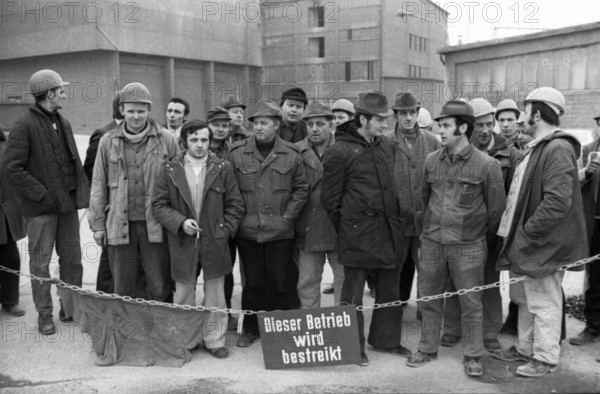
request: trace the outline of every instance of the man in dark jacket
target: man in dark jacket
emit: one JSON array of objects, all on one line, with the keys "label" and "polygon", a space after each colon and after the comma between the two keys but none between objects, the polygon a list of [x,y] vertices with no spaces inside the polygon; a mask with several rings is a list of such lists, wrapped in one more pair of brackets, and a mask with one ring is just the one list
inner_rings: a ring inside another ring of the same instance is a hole
[{"label": "man in dark jacket", "polygon": [[[295,145],[286,142],[275,134],[281,120],[281,111],[273,101],[264,101],[259,104],[257,111],[248,119],[254,123],[255,135],[248,139],[237,143],[231,147],[229,159],[234,169],[244,201],[246,211],[235,237],[243,265],[244,274],[246,282],[242,292],[242,309],[273,311],[290,309],[286,294],[289,287],[288,278],[294,250],[294,223],[308,199],[309,187],[304,171],[301,153]],[[246,315],[244,319],[244,333],[239,339],[237,345],[241,347],[248,347],[259,338],[258,320],[256,315]]]},{"label": "man in dark jacket", "polygon": [[[7,268],[15,270],[20,270],[20,257],[16,242],[26,236],[24,222],[21,209],[21,204],[14,189],[6,179],[6,175],[3,160],[6,149],[6,137],[4,132],[0,131],[0,264]],[[4,271],[0,271],[0,303],[2,306],[2,311],[13,316],[23,316],[26,312],[18,307],[19,299],[19,280],[20,276]]]},{"label": "man in dark jacket", "polygon": [[[66,98],[64,88],[65,84],[57,73],[51,70],[42,70],[33,74],[30,80],[30,90],[37,103],[29,107],[29,112],[17,121],[11,131],[4,161],[8,180],[14,186],[22,202],[23,214],[28,218],[27,227],[31,274],[46,278],[50,277],[49,266],[55,244],[59,260],[61,280],[73,285],[81,286],[83,270],[81,256],[78,209],[88,208],[89,202],[89,184],[83,169],[70,124],[58,111]],[[50,335],[56,332],[52,317],[51,283],[32,280],[32,289],[35,306],[39,314],[38,329],[44,335]],[[62,321],[72,319],[68,309],[60,315]]]},{"label": "man in dark jacket", "polygon": [[[154,215],[160,224],[168,230],[167,235],[171,260],[171,276],[175,283],[174,303],[195,306],[195,293],[198,275],[201,268],[204,273],[204,307],[225,309],[224,277],[231,273],[232,267],[228,244],[228,240],[236,231],[244,212],[243,202],[230,164],[209,151],[209,146],[212,133],[205,121],[190,121],[183,126],[181,133],[181,140],[186,150],[165,164],[158,173],[152,205]],[[225,346],[225,336],[227,324],[227,314],[222,312],[210,312],[210,317],[203,326],[205,331],[203,335],[205,348],[216,358],[228,358],[228,351]]]},{"label": "man in dark jacket", "polygon": [[[365,283],[369,270],[376,270],[376,304],[395,301],[399,298],[399,273],[405,258],[403,246],[403,233],[394,180],[394,148],[389,139],[379,135],[387,126],[387,119],[393,112],[388,108],[387,99],[380,91],[360,92],[354,121],[344,123],[336,128],[336,143],[327,150],[324,160],[324,172],[321,201],[338,233],[338,260],[344,267],[344,279],[340,303],[361,306]],[[374,349],[405,357],[410,356],[411,352],[401,345],[402,307],[389,307],[374,310],[371,322],[368,341]],[[369,361],[365,351],[364,320],[362,312],[357,311],[361,355],[361,366],[367,366]]]},{"label": "man in dark jacket", "polygon": [[[90,138],[83,167],[90,183],[92,182],[93,171],[99,143],[102,136],[113,129],[123,121],[123,116],[119,110],[119,92],[114,97],[112,104],[112,120],[94,131]],[[96,290],[110,293],[114,293],[114,283],[108,259],[108,250],[103,245],[100,257],[96,283]]]},{"label": "man in dark jacket", "polygon": [[587,256],[585,224],[578,174],[577,160],[581,147],[577,140],[559,129],[559,118],[564,112],[565,98],[558,90],[548,87],[541,87],[531,92],[524,101],[525,109],[526,132],[535,138],[528,145],[516,169],[498,234],[505,238],[496,267],[501,270],[510,270],[510,277],[529,276],[528,280],[519,282],[510,286],[510,297],[518,306],[518,340],[513,347],[501,352],[495,352],[494,356],[506,361],[526,361],[515,371],[520,376],[539,377],[556,370],[560,353],[562,295],[561,284],[565,272],[558,269],[562,266]]},{"label": "man in dark jacket", "polygon": [[219,157],[223,159],[227,157],[229,151],[230,143],[228,140],[229,127],[231,119],[227,110],[219,106],[211,108],[208,112],[207,117],[208,126],[211,131],[213,137],[211,139],[210,151]]},{"label": "man in dark jacket", "polygon": [[310,196],[296,223],[296,238],[298,253],[298,263],[299,277],[297,285],[297,292],[303,309],[309,309],[320,308],[320,287],[324,264],[328,260],[334,274],[334,305],[338,305],[340,298],[343,281],[343,267],[339,264],[337,254],[337,234],[322,205],[320,198],[322,189],[323,167],[322,162],[325,152],[334,144],[333,123],[334,115],[328,106],[315,102],[308,106],[304,117],[309,133],[309,137],[295,144],[301,149],[305,170],[310,186]]},{"label": "man in dark jacket", "polygon": [[[584,146],[582,150],[582,154],[578,162],[579,166],[579,176],[585,217],[589,252],[592,256],[600,253],[600,199],[598,195],[600,191],[600,149],[600,114],[594,118],[598,127],[595,132],[596,140]],[[586,320],[586,326],[583,331],[569,340],[570,344],[578,346],[585,345],[596,342],[600,342],[600,261],[596,261],[586,265],[587,280],[586,284],[584,313]]]},{"label": "man in dark jacket", "polygon": [[295,143],[300,141],[307,137],[307,130],[306,125],[302,118],[305,108],[308,103],[305,91],[298,87],[294,87],[283,92],[280,103],[282,116],[282,120],[278,129],[277,130],[277,135],[286,141]]},{"label": "man in dark jacket", "polygon": [[[474,148],[470,142],[474,120],[472,107],[467,102],[451,100],[445,103],[440,114],[435,119],[439,123],[442,148],[428,155],[424,164],[423,179],[423,203],[426,208],[423,220],[423,231],[421,237],[421,260],[419,264],[418,286],[422,296],[431,296],[444,292],[450,280],[461,290],[483,285],[487,234],[496,230],[505,205],[505,195],[499,162]],[[465,373],[469,376],[482,376],[483,368],[480,359],[483,354],[483,341],[481,292],[471,292],[459,296],[462,331],[469,334],[463,350]],[[420,351],[408,360],[407,366],[418,367],[437,358],[443,314],[442,299],[419,303],[422,316]]]}]

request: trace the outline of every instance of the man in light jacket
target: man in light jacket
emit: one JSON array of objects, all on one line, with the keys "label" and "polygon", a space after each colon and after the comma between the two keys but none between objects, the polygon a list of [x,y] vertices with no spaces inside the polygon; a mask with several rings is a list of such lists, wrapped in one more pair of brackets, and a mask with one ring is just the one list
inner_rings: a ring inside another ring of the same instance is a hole
[{"label": "man in light jacket", "polygon": [[164,162],[173,157],[179,152],[175,137],[155,123],[149,116],[151,108],[150,92],[144,85],[136,82],[126,85],[122,91],[120,109],[125,121],[101,138],[94,167],[89,220],[95,241],[102,246],[108,245],[109,262],[113,276],[115,293],[124,296],[138,297],[138,274],[141,264],[146,278],[148,298],[164,302],[170,301],[172,296],[172,286],[170,276],[168,247],[165,242],[162,226],[158,223],[151,210],[152,194],[158,172]]}]

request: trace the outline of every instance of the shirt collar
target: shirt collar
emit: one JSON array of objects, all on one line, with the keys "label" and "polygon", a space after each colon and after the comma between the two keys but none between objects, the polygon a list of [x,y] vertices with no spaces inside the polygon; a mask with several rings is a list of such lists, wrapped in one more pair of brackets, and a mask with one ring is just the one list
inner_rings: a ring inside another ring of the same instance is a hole
[{"label": "shirt collar", "polygon": [[439,158],[442,160],[446,160],[455,161],[457,157],[461,158],[462,160],[467,161],[471,156],[475,148],[474,148],[472,144],[468,144],[468,145],[455,155],[451,155],[448,151],[447,147],[443,149],[442,156]]}]

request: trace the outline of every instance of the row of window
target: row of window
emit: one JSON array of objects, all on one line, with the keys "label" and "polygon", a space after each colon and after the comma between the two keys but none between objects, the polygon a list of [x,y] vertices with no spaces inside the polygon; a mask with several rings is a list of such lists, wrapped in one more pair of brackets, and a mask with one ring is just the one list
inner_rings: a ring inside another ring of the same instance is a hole
[{"label": "row of window", "polygon": [[419,36],[413,34],[409,34],[409,49],[421,52],[427,52],[428,42],[429,41],[427,38]]}]

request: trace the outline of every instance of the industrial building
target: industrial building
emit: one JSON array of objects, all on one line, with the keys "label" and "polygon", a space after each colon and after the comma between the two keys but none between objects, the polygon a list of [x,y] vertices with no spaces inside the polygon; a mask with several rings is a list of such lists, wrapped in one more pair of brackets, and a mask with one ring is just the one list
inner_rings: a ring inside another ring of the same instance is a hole
[{"label": "industrial building", "polygon": [[519,36],[443,48],[439,52],[444,58],[447,69],[447,86],[439,94],[447,97],[455,95],[471,99],[475,97],[484,97],[495,105],[503,99],[511,98],[521,105],[523,100],[529,92],[539,86],[550,86],[562,91],[566,99],[566,111],[561,120],[561,127],[590,129],[596,127],[592,117],[597,115],[600,108],[600,41],[600,22],[592,23]]}]

